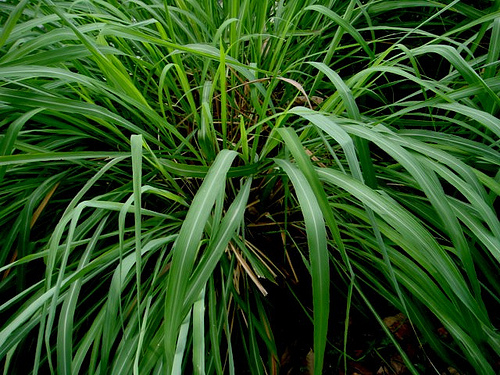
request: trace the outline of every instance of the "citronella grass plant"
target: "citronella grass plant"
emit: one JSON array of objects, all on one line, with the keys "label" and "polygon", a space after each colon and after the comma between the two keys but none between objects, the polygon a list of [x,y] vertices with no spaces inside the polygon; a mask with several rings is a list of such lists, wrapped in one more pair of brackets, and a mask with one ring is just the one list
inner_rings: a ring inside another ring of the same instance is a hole
[{"label": "citronella grass plant", "polygon": [[[327,353],[329,365],[348,370],[349,314],[362,310],[387,333],[411,373],[422,371],[381,320],[380,301],[404,313],[428,357],[441,359],[435,370],[444,363],[464,373],[494,374],[500,342],[498,327],[500,236],[498,201],[500,193],[499,94],[500,14],[498,1],[279,1],[189,0],[99,1],[8,0],[0,2],[0,239],[1,305],[0,358],[4,374],[152,374],[278,374],[283,348],[273,329],[282,317],[273,315],[272,296],[267,293],[275,284],[288,285],[293,296],[297,270],[309,293],[289,302],[303,305],[305,318],[311,320],[309,370],[321,375]],[[451,336],[445,340],[436,333],[440,326]],[[346,320],[339,333],[332,321]]]}]

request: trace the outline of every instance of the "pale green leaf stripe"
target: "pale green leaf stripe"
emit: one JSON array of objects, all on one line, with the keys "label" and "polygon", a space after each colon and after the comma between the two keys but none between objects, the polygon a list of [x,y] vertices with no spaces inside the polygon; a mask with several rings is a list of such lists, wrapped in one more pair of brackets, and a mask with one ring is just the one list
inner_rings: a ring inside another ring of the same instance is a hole
[{"label": "pale green leaf stripe", "polygon": [[205,375],[205,353],[206,355],[205,343],[205,288],[203,288],[198,300],[194,303],[193,308],[193,363],[194,371],[193,371],[195,375]]},{"label": "pale green leaf stripe", "polygon": [[130,153],[126,152],[112,152],[96,151],[98,152],[90,151],[82,151],[80,152],[52,152],[32,154],[18,154],[14,155],[0,156],[0,166],[7,165],[13,165],[37,162],[56,161],[65,161],[87,159],[98,159],[121,158],[125,158],[130,157]]},{"label": "pale green leaf stripe", "polygon": [[329,255],[327,246],[325,222],[320,207],[313,191],[306,178],[300,171],[300,170],[287,161],[279,159],[274,159],[277,164],[287,173],[295,189],[304,218],[306,228],[310,259],[313,295],[313,307],[314,313],[313,317],[314,329],[314,373],[318,375],[322,373],[327,336],[330,304],[329,286],[330,282],[329,267]]},{"label": "pale green leaf stripe", "polygon": [[142,144],[143,140],[141,135],[131,135],[131,142],[132,166],[133,197],[134,205],[134,225],[135,243],[136,265],[136,276],[137,306],[137,321],[139,325],[139,331],[141,328],[141,308],[140,310],[141,284],[142,259],[141,255],[142,241],[142,217],[141,213],[142,203],[142,193],[141,189],[142,181]]},{"label": "pale green leaf stripe", "polygon": [[[223,363],[221,358],[220,347],[221,341],[219,337],[221,332],[224,319],[223,314],[220,314],[217,305],[218,295],[216,296],[215,282],[212,274],[208,282],[208,308],[209,332],[210,342],[213,354],[212,359],[216,375],[224,375],[222,365]],[[223,304],[218,306],[223,308]],[[229,348],[231,347],[229,341]]]},{"label": "pale green leaf stripe", "polygon": [[220,61],[217,78],[218,76],[219,87],[221,94],[220,99],[221,103],[220,110],[220,116],[222,135],[222,147],[226,149],[227,137],[227,111],[228,104],[227,99],[227,95],[226,58],[226,54],[222,43],[221,42],[220,53]]},{"label": "pale green leaf stripe", "polygon": [[190,324],[191,310],[183,321],[180,327],[178,335],[176,338],[177,346],[176,344],[175,354],[173,360],[172,366],[172,371],[165,374],[178,375],[182,375],[182,365],[184,353],[186,349],[189,329]]},{"label": "pale green leaf stripe", "polygon": [[[153,296],[148,296],[146,303],[146,309],[145,307],[143,322],[139,324],[140,328],[140,332],[134,361],[134,365],[133,369],[134,375],[140,375],[140,368],[139,363],[142,352],[142,349],[148,323],[148,318],[150,317],[150,313],[149,313]],[[151,316],[155,316],[152,313]]]},{"label": "pale green leaf stripe", "polygon": [[225,250],[231,238],[235,233],[236,229],[242,222],[250,191],[252,181],[250,178],[241,189],[237,196],[229,208],[219,227],[219,229],[213,237],[194,271],[192,276],[189,281],[189,288],[186,293],[185,302],[184,307],[185,311],[190,308],[195,299],[199,294],[204,286],[208,281]]},{"label": "pale green leaf stripe", "polygon": [[198,134],[198,139],[201,148],[206,156],[208,160],[214,160],[216,152],[215,149],[215,141],[216,137],[215,130],[213,126],[213,121],[211,105],[213,92],[212,87],[212,81],[205,81],[203,86],[202,95],[202,104],[200,120],[200,126]]},{"label": "pale green leaf stripe", "polygon": [[237,153],[233,151],[223,150],[217,156],[200,188],[194,198],[180,231],[176,242],[172,250],[173,256],[166,292],[165,311],[165,347],[168,372],[170,372],[174,356],[180,324],[184,318],[182,315],[184,299],[189,279],[202,235],[216,198],[225,187],[227,173]]},{"label": "pale green leaf stripe", "polygon": [[[40,320],[36,315],[36,319],[31,319],[24,325],[15,331],[9,338],[9,340],[0,347],[0,354],[2,358],[6,358],[14,351],[15,351],[20,342],[39,324]],[[5,367],[4,374],[9,374],[5,371],[9,368]]]},{"label": "pale green leaf stripe", "polygon": [[[259,355],[259,351],[257,343],[256,336],[255,332],[257,323],[253,313],[250,311],[248,311],[247,316],[248,323],[248,327],[247,344],[245,349],[246,353],[248,359],[249,367],[253,375],[265,375],[265,370],[263,369],[262,362]],[[248,295],[248,290],[246,292]]]}]

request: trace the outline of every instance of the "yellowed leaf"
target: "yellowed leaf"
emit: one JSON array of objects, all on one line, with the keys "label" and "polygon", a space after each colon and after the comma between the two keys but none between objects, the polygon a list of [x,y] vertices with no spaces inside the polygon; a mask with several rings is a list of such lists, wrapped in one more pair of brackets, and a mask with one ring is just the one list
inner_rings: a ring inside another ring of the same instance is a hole
[{"label": "yellowed leaf", "polygon": [[314,354],[313,349],[310,349],[310,350],[306,356],[306,361],[308,373],[310,375],[314,375]]}]

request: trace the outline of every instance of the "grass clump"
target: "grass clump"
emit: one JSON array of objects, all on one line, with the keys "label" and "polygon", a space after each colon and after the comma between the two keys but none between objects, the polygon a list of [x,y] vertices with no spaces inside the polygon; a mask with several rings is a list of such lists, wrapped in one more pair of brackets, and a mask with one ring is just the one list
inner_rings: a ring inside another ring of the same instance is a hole
[{"label": "grass clump", "polygon": [[[439,371],[451,365],[463,373],[495,374],[500,346],[496,310],[499,300],[500,223],[498,218],[500,107],[499,53],[500,15],[498,2],[424,1],[241,1],[80,1],[0,1],[0,183],[1,305],[0,358],[5,373],[111,374],[188,373],[205,374],[274,373],[285,371],[289,349],[283,335],[289,308],[306,329],[297,337],[313,349],[303,365],[318,375],[330,368],[348,370],[356,360],[351,346],[354,316],[379,325],[409,373]],[[413,356],[382,320],[390,310],[404,313],[419,348],[420,357]]]}]

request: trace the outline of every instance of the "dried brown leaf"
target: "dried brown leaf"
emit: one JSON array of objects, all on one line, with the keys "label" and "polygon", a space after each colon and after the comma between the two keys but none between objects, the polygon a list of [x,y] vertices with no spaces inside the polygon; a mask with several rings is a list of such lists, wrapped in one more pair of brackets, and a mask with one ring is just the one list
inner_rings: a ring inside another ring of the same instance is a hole
[{"label": "dried brown leaf", "polygon": [[306,356],[306,362],[308,373],[310,375],[314,375],[314,353],[312,349],[310,349],[310,350]]}]

